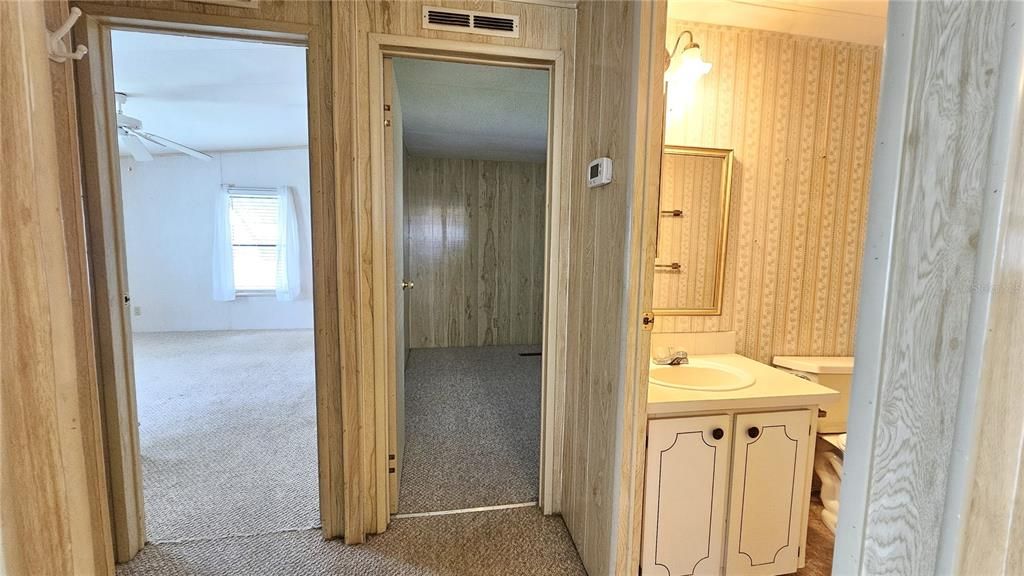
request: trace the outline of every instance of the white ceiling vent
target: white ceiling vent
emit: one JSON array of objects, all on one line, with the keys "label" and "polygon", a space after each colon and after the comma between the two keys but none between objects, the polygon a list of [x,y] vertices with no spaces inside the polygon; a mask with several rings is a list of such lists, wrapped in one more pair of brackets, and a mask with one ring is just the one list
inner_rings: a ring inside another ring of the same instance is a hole
[{"label": "white ceiling vent", "polygon": [[520,34],[519,29],[519,16],[445,8],[439,8],[423,6],[423,28],[497,36],[518,38]]}]

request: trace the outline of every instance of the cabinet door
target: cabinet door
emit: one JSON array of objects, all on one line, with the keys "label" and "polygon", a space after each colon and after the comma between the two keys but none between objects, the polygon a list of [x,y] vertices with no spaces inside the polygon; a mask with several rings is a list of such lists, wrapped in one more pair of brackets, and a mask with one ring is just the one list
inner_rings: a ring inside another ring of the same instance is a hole
[{"label": "cabinet door", "polygon": [[792,573],[798,569],[799,550],[802,545],[802,516],[806,511],[806,502],[809,498],[806,476],[809,443],[810,410],[737,415],[735,420],[728,544],[726,558],[727,574],[771,575]]},{"label": "cabinet door", "polygon": [[646,576],[718,575],[721,570],[730,442],[729,415],[653,420],[649,422],[645,494],[642,539],[643,543],[642,573]]}]

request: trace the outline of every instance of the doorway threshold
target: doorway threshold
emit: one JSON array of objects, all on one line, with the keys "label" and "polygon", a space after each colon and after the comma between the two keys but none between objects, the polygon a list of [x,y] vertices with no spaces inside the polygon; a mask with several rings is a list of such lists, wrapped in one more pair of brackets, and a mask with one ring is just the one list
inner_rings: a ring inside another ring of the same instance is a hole
[{"label": "doorway threshold", "polygon": [[436,511],[415,513],[405,513],[392,515],[392,519],[412,518],[453,515],[490,511],[503,510],[538,506],[538,501],[531,501],[529,502],[470,508],[440,511]]}]

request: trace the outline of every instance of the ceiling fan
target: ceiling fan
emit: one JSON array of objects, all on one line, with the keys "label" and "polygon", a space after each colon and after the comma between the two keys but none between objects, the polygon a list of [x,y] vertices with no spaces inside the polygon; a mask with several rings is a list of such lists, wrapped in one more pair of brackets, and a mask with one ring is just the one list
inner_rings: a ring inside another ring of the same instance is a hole
[{"label": "ceiling fan", "polygon": [[198,159],[206,161],[212,160],[212,156],[162,137],[142,130],[142,122],[136,118],[128,116],[123,113],[123,107],[127,100],[127,94],[120,92],[114,92],[117,105],[117,117],[118,139],[121,148],[128,151],[136,161],[153,161],[153,157],[144,142],[148,142],[162,147],[172,149]]}]

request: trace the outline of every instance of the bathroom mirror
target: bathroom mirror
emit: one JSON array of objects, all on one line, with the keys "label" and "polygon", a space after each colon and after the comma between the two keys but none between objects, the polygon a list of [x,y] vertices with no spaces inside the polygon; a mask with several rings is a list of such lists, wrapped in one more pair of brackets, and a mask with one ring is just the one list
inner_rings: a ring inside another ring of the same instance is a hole
[{"label": "bathroom mirror", "polygon": [[693,147],[665,146],[663,150],[659,208],[658,232],[653,303],[657,315],[721,315],[733,156],[733,150]]}]

